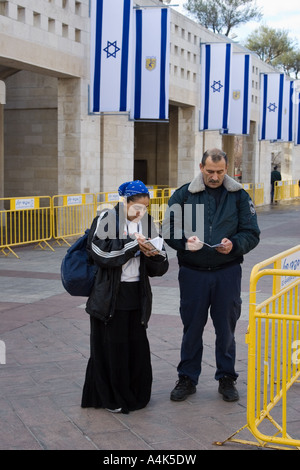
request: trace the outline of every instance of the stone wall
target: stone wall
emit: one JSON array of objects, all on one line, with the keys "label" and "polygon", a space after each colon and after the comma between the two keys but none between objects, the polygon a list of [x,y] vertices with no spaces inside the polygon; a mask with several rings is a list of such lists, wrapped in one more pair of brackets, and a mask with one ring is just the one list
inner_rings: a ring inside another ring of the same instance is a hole
[{"label": "stone wall", "polygon": [[57,79],[23,71],[18,73],[7,79],[7,103],[5,107],[4,142],[4,159],[5,197],[28,195],[51,195],[57,193],[58,187],[57,146]]}]

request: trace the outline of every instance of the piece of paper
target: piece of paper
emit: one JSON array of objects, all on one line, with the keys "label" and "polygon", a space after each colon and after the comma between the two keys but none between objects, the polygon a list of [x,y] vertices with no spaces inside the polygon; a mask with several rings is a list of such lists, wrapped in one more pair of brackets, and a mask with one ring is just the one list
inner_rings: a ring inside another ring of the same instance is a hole
[{"label": "piece of paper", "polygon": [[163,247],[163,239],[160,237],[155,237],[155,238],[148,240],[144,241],[147,243],[150,243],[157,251],[161,252]]},{"label": "piece of paper", "polygon": [[199,242],[202,243],[202,244],[207,246],[211,248],[223,247],[224,245],[221,243],[213,245],[211,245],[202,241]]}]

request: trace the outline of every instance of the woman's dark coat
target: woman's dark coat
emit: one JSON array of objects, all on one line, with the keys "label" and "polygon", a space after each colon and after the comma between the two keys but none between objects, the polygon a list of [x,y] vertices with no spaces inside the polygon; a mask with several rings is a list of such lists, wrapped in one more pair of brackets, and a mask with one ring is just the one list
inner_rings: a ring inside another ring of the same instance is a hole
[{"label": "woman's dark coat", "polygon": [[[119,227],[123,228],[125,221],[123,205],[119,204],[113,209],[107,210],[102,217],[99,218],[97,229],[89,235],[88,246],[88,250],[90,257],[99,267],[92,293],[87,301],[86,308],[87,313],[107,323],[114,315],[118,291],[121,280],[122,266],[129,260],[137,255],[140,255],[140,290],[141,322],[146,328],[150,317],[152,306],[152,294],[149,277],[161,276],[167,272],[169,263],[165,249],[163,248],[162,254],[151,257],[146,257],[143,253],[139,252],[139,245],[137,239],[124,233],[120,233]],[[147,213],[141,220],[144,235],[153,238],[159,235],[152,218]]]}]

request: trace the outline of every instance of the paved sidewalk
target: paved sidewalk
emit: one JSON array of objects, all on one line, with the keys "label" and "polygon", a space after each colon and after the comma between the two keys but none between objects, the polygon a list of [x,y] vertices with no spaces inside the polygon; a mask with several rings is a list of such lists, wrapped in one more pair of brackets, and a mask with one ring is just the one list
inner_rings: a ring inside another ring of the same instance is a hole
[{"label": "paved sidewalk", "polygon": [[[0,450],[38,449],[59,450],[161,450],[193,451],[200,450],[234,450],[249,449],[248,445],[232,443],[217,448],[212,442],[224,440],[246,423],[246,392],[247,350],[245,338],[248,322],[249,276],[254,264],[300,243],[300,201],[293,203],[262,207],[258,209],[259,224],[262,232],[260,245],[244,259],[242,287],[243,308],[237,331],[237,370],[239,374],[238,387],[240,395],[239,402],[225,403],[217,392],[217,384],[214,378],[215,367],[214,350],[214,333],[210,320],[205,329],[203,371],[196,393],[184,402],[176,403],[170,401],[169,395],[177,379],[176,369],[179,358],[182,328],[178,310],[179,300],[177,278],[177,262],[173,251],[169,251],[170,269],[164,277],[152,281],[154,301],[153,311],[148,330],[151,347],[154,382],[151,402],[145,409],[127,414],[112,414],[105,410],[80,409],[81,394],[89,352],[89,318],[84,309],[85,299],[72,297],[65,292],[60,281],[60,263],[67,247],[55,245],[55,252],[29,246],[14,249],[20,257],[0,255],[0,340],[6,344],[6,364],[0,364]],[[299,404],[290,412],[295,429],[299,429],[300,409]],[[252,438],[245,434],[244,439]],[[300,392],[298,388],[298,404]]]}]

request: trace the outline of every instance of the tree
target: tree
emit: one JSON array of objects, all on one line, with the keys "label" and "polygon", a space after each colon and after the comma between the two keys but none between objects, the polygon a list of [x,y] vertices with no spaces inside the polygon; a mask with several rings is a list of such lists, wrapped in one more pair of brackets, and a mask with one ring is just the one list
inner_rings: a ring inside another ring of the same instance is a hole
[{"label": "tree", "polygon": [[255,0],[187,0],[187,2],[184,6],[198,21],[201,24],[215,33],[229,35],[230,31],[235,27],[253,20],[259,20],[263,17],[260,9],[256,7]]},{"label": "tree", "polygon": [[252,51],[256,52],[256,53],[260,58],[262,60],[273,65],[278,58],[284,54],[291,52],[294,46],[294,41],[288,37],[288,31],[281,29],[277,29],[271,28],[265,25],[262,25],[249,35],[246,41],[245,46]]},{"label": "tree", "polygon": [[273,65],[282,68],[284,72],[288,75],[294,74],[295,78],[298,79],[298,75],[300,71],[300,50],[298,49],[296,50],[292,50],[288,52],[282,54],[275,60],[274,61]]}]

